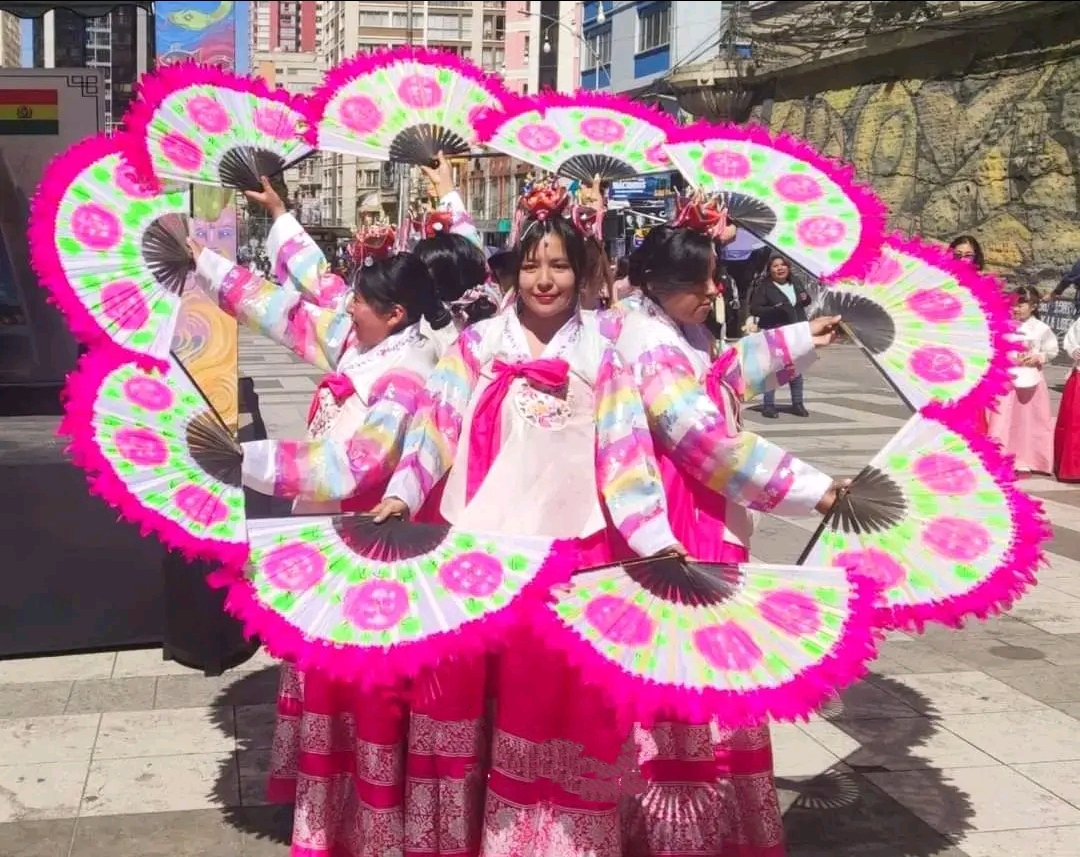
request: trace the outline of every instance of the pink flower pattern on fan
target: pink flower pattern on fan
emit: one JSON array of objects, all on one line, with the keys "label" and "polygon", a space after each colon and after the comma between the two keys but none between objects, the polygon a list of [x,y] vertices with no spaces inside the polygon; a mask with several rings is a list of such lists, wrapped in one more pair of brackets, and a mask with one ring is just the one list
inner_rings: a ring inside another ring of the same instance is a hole
[{"label": "pink flower pattern on fan", "polygon": [[139,467],[159,467],[168,460],[168,450],[164,441],[153,431],[143,428],[122,428],[115,433],[114,442],[120,456],[125,460]]},{"label": "pink flower pattern on fan", "polygon": [[942,516],[930,522],[926,527],[922,535],[923,542],[934,552],[947,559],[960,562],[972,562],[985,554],[991,545],[991,538],[986,528],[976,522],[949,516]]},{"label": "pink flower pattern on fan", "polygon": [[307,545],[299,543],[290,543],[274,549],[264,558],[263,567],[267,578],[272,585],[279,589],[292,592],[303,592],[318,584],[326,574],[327,565],[325,557],[317,550]]},{"label": "pink flower pattern on fan", "polygon": [[160,142],[160,148],[163,156],[176,167],[183,170],[195,170],[201,165],[203,158],[202,153],[196,144],[183,135],[176,132],[170,132],[163,136]]},{"label": "pink flower pattern on fan", "polygon": [[150,312],[147,302],[134,282],[127,280],[111,283],[101,290],[101,304],[104,315],[118,327],[123,330],[135,330],[145,325],[149,318]]},{"label": "pink flower pattern on fan", "polygon": [[558,132],[549,126],[538,123],[525,124],[518,130],[517,135],[518,142],[525,148],[538,153],[544,153],[552,151],[558,147],[562,141]]},{"label": "pink flower pattern on fan", "polygon": [[389,580],[372,580],[348,590],[344,598],[342,608],[344,616],[358,628],[370,631],[382,631],[394,627],[407,615],[409,608],[409,592],[403,584]]},{"label": "pink flower pattern on fan", "polygon": [[794,637],[809,635],[819,632],[821,626],[821,616],[817,604],[805,594],[790,590],[781,590],[767,593],[760,603],[760,611],[763,618],[775,627]]},{"label": "pink flower pattern on fan", "polygon": [[486,598],[494,594],[502,583],[503,575],[502,565],[496,558],[478,551],[471,551],[454,557],[445,563],[439,570],[439,580],[446,589],[454,594],[467,597]]},{"label": "pink flower pattern on fan", "polygon": [[191,120],[202,130],[210,134],[220,134],[228,130],[230,126],[230,120],[226,111],[213,99],[207,96],[196,96],[187,101],[186,110]]},{"label": "pink flower pattern on fan", "polygon": [[750,160],[740,153],[725,149],[718,149],[707,152],[702,159],[702,168],[711,175],[727,180],[743,180],[750,176],[752,168]]},{"label": "pink flower pattern on fan", "polygon": [[834,246],[842,241],[847,233],[847,229],[843,222],[836,218],[828,215],[817,215],[800,220],[796,226],[796,233],[799,239],[808,247],[816,249],[822,249]]},{"label": "pink flower pattern on fan", "polygon": [[153,378],[136,376],[128,379],[123,386],[124,396],[133,404],[153,412],[164,411],[173,405],[174,395],[171,389],[165,384]]},{"label": "pink flower pattern on fan", "polygon": [[894,282],[903,274],[903,267],[899,261],[892,256],[884,253],[876,258],[867,271],[863,278],[864,285],[886,285]]},{"label": "pink flower pattern on fan", "polygon": [[579,130],[584,137],[590,141],[602,144],[612,144],[621,141],[625,136],[625,129],[622,124],[610,118],[597,116],[587,118],[581,121]]},{"label": "pink flower pattern on fan", "polygon": [[695,646],[704,658],[715,668],[724,671],[743,671],[752,669],[761,662],[763,654],[749,633],[735,622],[729,621],[724,623],[705,627],[695,631],[693,637]]},{"label": "pink flower pattern on fan", "polygon": [[175,496],[175,503],[178,509],[192,521],[204,527],[212,527],[225,521],[228,517],[228,511],[226,506],[220,499],[203,487],[196,485],[189,485],[180,489]]},{"label": "pink flower pattern on fan", "polygon": [[881,584],[882,588],[886,591],[903,583],[907,577],[905,568],[888,554],[876,548],[870,548],[863,550],[844,551],[836,556],[834,562],[838,566],[847,568]]},{"label": "pink flower pattern on fan", "polygon": [[253,123],[259,131],[277,140],[288,140],[297,136],[298,132],[294,115],[286,109],[272,106],[260,106],[253,113]]},{"label": "pink flower pattern on fan", "polygon": [[645,157],[648,163],[658,165],[665,165],[670,163],[670,159],[663,147],[663,143],[657,143],[647,148],[645,152]]},{"label": "pink flower pattern on fan", "polygon": [[378,129],[383,123],[383,115],[373,100],[365,96],[360,95],[347,98],[341,104],[339,110],[341,123],[347,128],[358,134],[369,134]]},{"label": "pink flower pattern on fan", "polygon": [[913,351],[909,358],[909,367],[914,374],[925,381],[933,383],[953,383],[963,379],[965,372],[963,360],[953,349],[942,346],[923,346]]},{"label": "pink flower pattern on fan", "polygon": [[71,231],[82,244],[94,251],[103,251],[111,249],[119,243],[121,231],[119,220],[109,211],[97,203],[86,203],[77,207],[71,217]]},{"label": "pink flower pattern on fan", "polygon": [[964,496],[970,494],[976,487],[978,478],[966,462],[955,456],[943,453],[933,453],[920,457],[914,464],[913,471],[916,478],[931,491],[937,494],[951,496]]},{"label": "pink flower pattern on fan", "polygon": [[436,81],[429,76],[418,74],[413,74],[404,78],[398,86],[398,95],[404,105],[414,109],[429,109],[440,104],[443,97],[442,89]]},{"label": "pink flower pattern on fan", "polygon": [[130,165],[122,162],[117,164],[113,174],[114,183],[128,198],[139,199],[145,199],[156,195],[154,191],[138,181],[135,171]]},{"label": "pink flower pattern on fan", "polygon": [[620,645],[637,648],[649,645],[655,634],[655,623],[643,609],[617,596],[604,595],[591,599],[586,606],[584,613],[586,621],[606,640]]},{"label": "pink flower pattern on fan", "polygon": [[823,191],[819,182],[812,177],[796,173],[789,173],[778,178],[774,184],[775,191],[785,200],[796,203],[804,203],[816,200],[823,196]]},{"label": "pink flower pattern on fan", "polygon": [[937,324],[944,324],[954,321],[961,316],[963,309],[961,301],[943,289],[939,288],[932,288],[919,290],[909,295],[906,302],[909,310],[929,322]]}]

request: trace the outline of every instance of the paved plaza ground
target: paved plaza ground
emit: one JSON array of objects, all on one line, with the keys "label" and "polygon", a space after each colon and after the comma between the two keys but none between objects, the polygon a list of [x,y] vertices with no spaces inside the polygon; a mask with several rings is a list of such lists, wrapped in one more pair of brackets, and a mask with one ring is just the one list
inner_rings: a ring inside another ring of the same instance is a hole
[{"label": "paved plaza ground", "polygon": [[[1080,857],[1080,489],[1033,478],[1028,486],[1045,504],[1056,531],[1040,584],[1009,615],[959,631],[931,629],[919,637],[894,635],[884,643],[871,677],[807,724],[774,727],[776,770],[793,857]],[[0,662],[0,857],[266,857],[287,854],[291,809],[264,806],[262,789],[273,722],[276,668],[262,653],[221,678],[206,678],[145,649]],[[857,350],[838,345],[824,357],[807,383],[808,421],[785,415],[773,422],[749,412],[748,424],[836,476],[853,476],[905,421],[905,411]],[[243,337],[241,372],[255,379],[261,413],[272,437],[299,436],[316,376],[270,343]],[[796,559],[814,527],[812,519],[765,519],[755,537],[755,557],[770,562]],[[1054,367],[1051,378],[1059,390],[1065,371]]]}]

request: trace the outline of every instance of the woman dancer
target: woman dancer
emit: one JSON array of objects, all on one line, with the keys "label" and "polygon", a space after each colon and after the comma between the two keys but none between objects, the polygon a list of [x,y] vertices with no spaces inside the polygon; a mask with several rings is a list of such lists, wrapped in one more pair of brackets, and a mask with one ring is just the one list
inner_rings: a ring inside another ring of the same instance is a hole
[{"label": "woman dancer", "polygon": [[1056,423],[1054,440],[1055,444],[1054,455],[1055,475],[1058,481],[1070,483],[1080,482],[1080,319],[1070,325],[1064,337],[1063,348],[1073,362],[1073,366],[1066,383],[1060,404]]},{"label": "woman dancer", "polygon": [[[289,277],[281,287],[267,282],[192,242],[201,279],[223,309],[331,374],[321,384],[309,417],[309,438],[304,441],[267,440],[244,444],[244,482],[255,490],[298,499],[299,512],[367,511],[378,501],[401,452],[406,431],[438,354],[436,343],[423,334],[419,321],[445,312],[426,266],[411,253],[376,259],[368,254],[356,269],[346,313],[302,299]],[[443,694],[426,693],[418,705],[407,707],[404,686],[368,693],[315,672],[302,673],[285,663],[282,673],[268,792],[271,803],[295,803],[292,853],[298,857],[375,857],[402,846],[407,819],[415,840],[426,840],[425,853],[467,854],[458,834],[465,794],[472,785],[480,754],[482,684],[473,688],[454,681],[440,683]],[[406,758],[409,772],[404,777],[391,761]],[[447,808],[441,813],[431,794],[440,794]]]},{"label": "woman dancer", "polygon": [[[440,511],[449,522],[497,533],[579,539],[586,564],[601,563],[616,555],[682,552],[672,534],[636,388],[610,343],[601,335],[596,314],[578,310],[586,266],[585,239],[563,215],[570,200],[559,189],[537,185],[526,198],[528,218],[521,224],[516,301],[506,312],[466,329],[428,381],[429,402],[413,422],[402,461],[375,516],[416,513],[437,483],[447,477]],[[619,792],[611,776],[621,758],[632,767],[627,732],[618,728],[603,695],[582,685],[561,657],[543,652],[542,642],[521,630],[494,663],[495,727],[480,848],[485,857],[529,857],[533,855],[620,857]],[[602,779],[582,778],[582,766],[607,773]]]},{"label": "woman dancer", "polygon": [[1040,293],[1034,287],[1020,287],[1011,292],[1015,301],[1013,315],[1019,326],[1015,335],[1024,345],[1024,351],[1016,355],[1015,364],[1010,370],[1012,377],[1012,389],[997,400],[997,411],[987,414],[989,435],[999,442],[1009,454],[1015,457],[1015,467],[1019,473],[1052,474],[1054,462],[1054,426],[1048,390],[1043,371],[1044,364],[1054,360],[1059,352],[1058,338],[1053,330],[1035,315],[1040,302]]},{"label": "woman dancer", "polygon": [[[838,486],[827,476],[756,435],[741,430],[741,402],[778,385],[807,368],[815,359],[815,344],[826,344],[839,318],[818,319],[747,336],[712,361],[713,338],[703,326],[717,294],[714,275],[716,258],[711,232],[722,225],[688,205],[679,220],[697,228],[657,226],[630,259],[630,280],[640,291],[605,319],[623,357],[635,368],[661,467],[673,529],[693,558],[732,563],[748,561],[752,510],[795,516],[828,511]],[[772,776],[771,744],[767,725],[731,731],[708,723],[662,722],[638,731],[641,767],[649,788],[624,806],[624,856],[666,855],[682,857],[781,857],[784,853],[782,820]]]}]

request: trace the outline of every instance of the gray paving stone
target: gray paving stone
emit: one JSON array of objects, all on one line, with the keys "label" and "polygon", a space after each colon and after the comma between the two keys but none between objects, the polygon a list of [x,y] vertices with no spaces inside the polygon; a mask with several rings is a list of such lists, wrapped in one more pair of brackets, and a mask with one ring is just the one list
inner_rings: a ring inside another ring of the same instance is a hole
[{"label": "gray paving stone", "polygon": [[256,705],[273,702],[276,698],[278,671],[274,669],[248,674],[231,673],[215,678],[207,678],[200,675],[180,676],[162,676],[157,679],[157,692],[154,702],[154,709],[215,707],[225,705]]},{"label": "gray paving stone", "polygon": [[231,824],[223,813],[217,810],[119,815],[79,819],[69,857],[117,857],[124,854],[133,857],[237,857],[243,853],[243,834]]},{"label": "gray paving stone", "polygon": [[1070,702],[1080,703],[1080,666],[1068,667],[1061,667],[1050,664],[1039,664],[1027,663],[999,667],[993,666],[985,668],[985,672],[1015,689],[1044,703],[1051,704]]},{"label": "gray paving stone", "polygon": [[22,821],[0,824],[0,857],[68,857],[76,822],[74,818],[43,821]]},{"label": "gray paving stone", "polygon": [[13,684],[0,684],[0,718],[17,718],[60,715],[64,713],[72,687],[72,681],[56,681],[52,682],[37,682]]},{"label": "gray paving stone", "polygon": [[108,712],[148,710],[153,708],[155,680],[151,675],[119,678],[75,681],[65,714],[102,713]]}]

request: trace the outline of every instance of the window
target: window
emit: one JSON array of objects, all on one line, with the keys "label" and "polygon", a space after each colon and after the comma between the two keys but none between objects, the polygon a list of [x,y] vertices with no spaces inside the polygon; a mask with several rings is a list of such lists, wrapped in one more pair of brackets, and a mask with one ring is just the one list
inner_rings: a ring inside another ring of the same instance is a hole
[{"label": "window", "polygon": [[380,172],[378,169],[371,170],[365,169],[362,173],[362,186],[365,188],[375,188],[379,186]]},{"label": "window", "polygon": [[452,15],[434,14],[428,16],[428,33],[429,39],[436,40],[445,39],[460,40],[465,37],[462,16]]},{"label": "window", "polygon": [[582,60],[584,71],[596,70],[598,60],[601,67],[611,66],[612,38],[612,32],[610,28],[588,35],[585,41],[586,48]]},{"label": "window", "polygon": [[[392,27],[404,29],[408,27],[408,12],[392,12]],[[414,12],[412,26],[415,28],[422,28],[423,24],[423,14]]]},{"label": "window", "polygon": [[670,45],[670,5],[666,3],[656,9],[650,10],[638,18],[638,43],[637,52],[642,53]]},{"label": "window", "polygon": [[486,40],[493,40],[502,41],[505,36],[505,16],[501,15],[486,15],[483,21],[483,38]]},{"label": "window", "polygon": [[501,47],[484,47],[482,50],[482,67],[488,71],[497,71],[502,70],[505,65],[505,49]]},{"label": "window", "polygon": [[528,63],[530,55],[530,48],[531,46],[530,37],[527,33],[524,37],[523,50],[523,62]]},{"label": "window", "polygon": [[364,11],[359,13],[359,27],[387,27],[390,23],[390,19],[389,12],[383,11]]}]

